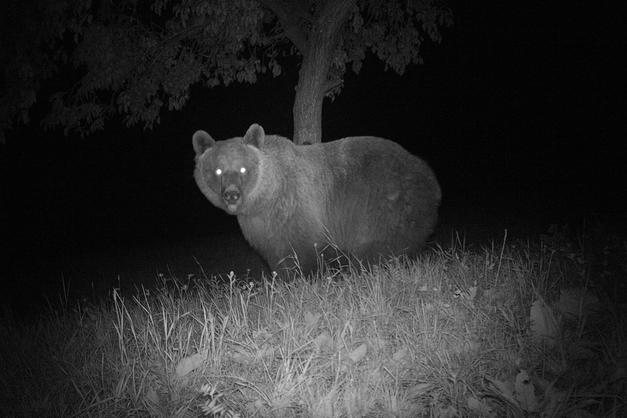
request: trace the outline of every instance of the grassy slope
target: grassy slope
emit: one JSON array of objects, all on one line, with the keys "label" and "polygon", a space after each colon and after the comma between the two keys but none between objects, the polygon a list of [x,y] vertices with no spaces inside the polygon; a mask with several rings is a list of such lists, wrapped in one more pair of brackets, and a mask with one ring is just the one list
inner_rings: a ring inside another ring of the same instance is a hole
[{"label": "grassy slope", "polygon": [[221,287],[208,277],[201,280],[167,278],[159,289],[130,292],[113,291],[112,296],[96,305],[66,306],[46,318],[25,325],[6,317],[0,328],[0,416],[238,416],[443,416],[626,416],[627,382],[626,323],[619,307],[626,302],[604,292],[614,275],[624,275],[626,251],[618,246],[622,262],[615,271],[600,259],[589,259],[558,231],[537,243],[505,242],[485,248],[468,249],[457,239],[449,249],[432,250],[415,262],[393,261],[372,269],[355,269],[350,273],[329,272],[313,280],[300,278],[286,284],[270,280],[248,283],[233,276]]}]

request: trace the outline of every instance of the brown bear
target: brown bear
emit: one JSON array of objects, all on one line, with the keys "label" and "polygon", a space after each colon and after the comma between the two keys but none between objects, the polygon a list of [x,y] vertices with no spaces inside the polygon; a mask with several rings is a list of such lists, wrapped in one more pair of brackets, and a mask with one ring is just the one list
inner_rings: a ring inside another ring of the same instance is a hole
[{"label": "brown bear", "polygon": [[440,187],[433,172],[425,162],[390,140],[373,137],[351,137],[325,143],[300,146],[281,136],[266,135],[260,125],[252,124],[244,136],[216,142],[206,131],[198,131],[192,136],[196,163],[194,177],[202,193],[216,206],[236,216],[245,238],[274,271],[280,272],[298,267],[305,274],[318,268],[321,252],[330,246],[365,263],[377,262],[383,257],[394,255],[415,255],[423,246],[435,227],[441,196]]}]

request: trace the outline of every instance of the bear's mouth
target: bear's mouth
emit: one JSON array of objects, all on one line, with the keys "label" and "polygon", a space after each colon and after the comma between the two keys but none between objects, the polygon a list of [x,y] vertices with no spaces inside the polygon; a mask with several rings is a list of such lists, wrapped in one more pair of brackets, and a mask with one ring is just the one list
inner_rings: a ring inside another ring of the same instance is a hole
[{"label": "bear's mouth", "polygon": [[222,190],[222,198],[228,212],[234,214],[238,209],[241,203],[242,199],[242,195],[240,189],[236,186],[231,184],[226,187]]}]

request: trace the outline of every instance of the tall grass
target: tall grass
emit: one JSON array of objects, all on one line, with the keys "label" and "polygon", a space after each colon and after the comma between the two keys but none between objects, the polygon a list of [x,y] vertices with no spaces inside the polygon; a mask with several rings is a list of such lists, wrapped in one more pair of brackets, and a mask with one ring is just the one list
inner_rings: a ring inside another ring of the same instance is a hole
[{"label": "tall grass", "polygon": [[7,319],[0,326],[0,416],[137,416],[182,417],[193,416],[324,417],[399,416],[404,417],[521,416],[627,416],[626,325],[618,302],[605,294],[580,248],[554,233],[536,243],[499,241],[485,248],[467,248],[457,236],[447,249],[436,248],[414,261],[393,259],[379,266],[327,272],[313,278],[298,277],[288,282],[269,277],[255,282],[242,281],[230,274],[223,286],[208,277],[185,280],[166,278],[157,289],[142,289],[127,295],[115,289],[99,303],[70,305],[26,326]]}]

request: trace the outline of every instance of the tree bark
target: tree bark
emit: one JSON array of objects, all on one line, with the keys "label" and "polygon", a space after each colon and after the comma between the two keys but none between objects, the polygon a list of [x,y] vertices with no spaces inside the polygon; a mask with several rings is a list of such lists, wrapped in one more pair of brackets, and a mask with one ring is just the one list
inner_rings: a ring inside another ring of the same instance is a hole
[{"label": "tree bark", "polygon": [[[294,130],[293,139],[296,144],[321,142],[322,134],[322,109],[324,98],[331,88],[337,86],[337,80],[330,81],[328,76],[332,61],[333,55],[340,39],[340,32],[356,0],[330,0],[315,2],[304,0],[259,0],[263,4],[274,12],[278,18],[286,36],[300,52],[303,58],[299,72],[299,80],[297,84],[293,112]],[[314,4],[318,8],[312,13],[311,9]]]},{"label": "tree bark", "polygon": [[308,41],[308,46],[301,65],[293,109],[294,135],[294,143],[299,144],[308,143],[312,144],[321,142],[322,134],[322,109],[325,93],[324,88],[329,70],[332,51],[329,38],[327,40],[321,30],[311,31]]},{"label": "tree bark", "polygon": [[333,55],[337,46],[342,27],[355,0],[329,0],[317,11],[312,21],[312,26],[308,34],[305,46],[301,51],[303,59],[300,69],[293,110],[294,132],[294,143],[299,144],[308,143],[312,144],[321,142],[322,136],[322,111],[324,98],[329,89],[330,81],[328,76],[332,61]]}]

